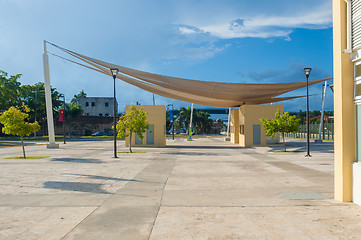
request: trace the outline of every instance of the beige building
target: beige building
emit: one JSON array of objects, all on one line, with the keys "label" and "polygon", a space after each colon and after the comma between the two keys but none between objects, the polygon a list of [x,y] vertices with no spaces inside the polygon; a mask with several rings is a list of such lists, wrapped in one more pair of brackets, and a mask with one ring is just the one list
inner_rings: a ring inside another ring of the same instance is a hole
[{"label": "beige building", "polygon": [[[114,98],[112,97],[80,97],[78,101],[79,106],[80,105],[84,112],[83,114],[87,116],[103,116],[107,117],[109,116],[113,116],[114,110]],[[116,101],[116,109],[118,109],[118,105]]]},{"label": "beige building", "polygon": [[239,109],[233,109],[231,112],[231,142],[237,144],[237,143],[242,147],[261,146],[274,143],[279,141],[279,136],[277,136],[273,139],[266,136],[266,133],[261,122],[260,123],[260,118],[266,118],[273,119],[278,108],[282,114],[283,110],[283,105],[244,105],[239,107]]},{"label": "beige building", "polygon": [[335,149],[334,162],[334,192],[336,200],[347,202],[352,201],[361,205],[361,33],[361,0],[333,0],[333,48],[334,70],[334,108],[335,136],[334,145]]},{"label": "beige building", "polygon": [[[141,141],[136,133],[132,138],[132,146],[140,146],[145,147],[143,146],[152,147],[166,147],[166,110],[165,106],[161,105],[134,105],[138,110],[143,107],[143,111],[148,113],[147,118],[148,123],[149,122],[150,126],[146,133],[144,133],[144,137]],[[126,139],[126,146],[129,147],[129,136]],[[126,105],[126,111],[129,111],[130,105]]]},{"label": "beige building", "polygon": [[233,109],[231,110],[230,125],[230,131],[231,139],[230,139],[232,143],[237,144],[239,143],[239,109]]}]

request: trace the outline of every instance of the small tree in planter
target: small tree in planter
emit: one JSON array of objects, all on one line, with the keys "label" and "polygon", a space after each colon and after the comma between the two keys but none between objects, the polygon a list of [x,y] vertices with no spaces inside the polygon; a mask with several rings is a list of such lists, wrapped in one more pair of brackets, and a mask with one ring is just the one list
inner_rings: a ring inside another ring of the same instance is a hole
[{"label": "small tree in planter", "polygon": [[143,135],[144,132],[148,129],[150,124],[148,122],[146,118],[147,114],[147,113],[143,111],[143,107],[139,110],[137,110],[133,103],[130,107],[130,111],[127,112],[120,117],[118,122],[116,126],[116,129],[118,133],[117,136],[120,138],[128,137],[129,135],[129,151],[132,153],[131,145],[132,141],[132,137],[133,133],[137,134],[140,139],[142,140],[144,136]]},{"label": "small tree in planter", "polygon": [[273,119],[260,119],[266,132],[266,135],[269,136],[274,137],[276,133],[280,133],[282,137],[284,149],[286,153],[285,133],[290,133],[297,132],[299,129],[300,119],[297,119],[296,116],[290,116],[288,112],[285,112],[282,116],[279,109],[275,114],[275,118]]},{"label": "small tree in planter", "polygon": [[23,150],[23,154],[24,160],[26,157],[25,150],[24,146],[23,139],[24,136],[28,136],[33,133],[39,130],[40,129],[40,125],[35,121],[34,123],[30,123],[26,121],[30,115],[26,114],[31,111],[30,110],[27,106],[23,104],[21,108],[21,109],[15,107],[11,107],[0,115],[0,122],[5,126],[2,128],[2,132],[6,134],[11,135],[19,136],[21,140],[22,150]]}]

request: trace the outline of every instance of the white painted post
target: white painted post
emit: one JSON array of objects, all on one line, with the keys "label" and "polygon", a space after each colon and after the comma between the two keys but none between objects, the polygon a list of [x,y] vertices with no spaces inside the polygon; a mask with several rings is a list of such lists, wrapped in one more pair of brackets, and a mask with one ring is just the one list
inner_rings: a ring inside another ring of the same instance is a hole
[{"label": "white painted post", "polygon": [[327,85],[327,81],[325,81],[325,84],[322,96],[322,109],[320,123],[319,132],[319,136],[318,141],[315,142],[322,142],[322,133],[323,125],[324,109],[326,95]]},{"label": "white painted post", "polygon": [[193,112],[193,104],[192,102],[191,109],[190,123],[189,128],[189,136],[188,140],[191,141],[192,141],[192,126]]},{"label": "white painted post", "polygon": [[228,122],[227,127],[227,139],[229,136],[230,124],[231,112],[231,108],[229,108]]},{"label": "white painted post", "polygon": [[53,118],[52,103],[51,95],[50,82],[49,65],[47,51],[46,46],[46,42],[44,39],[43,43],[44,47],[43,60],[44,78],[45,90],[46,110],[47,114],[47,120],[48,130],[49,140],[49,144],[47,144],[47,148],[59,148],[59,144],[55,144],[54,124]]}]

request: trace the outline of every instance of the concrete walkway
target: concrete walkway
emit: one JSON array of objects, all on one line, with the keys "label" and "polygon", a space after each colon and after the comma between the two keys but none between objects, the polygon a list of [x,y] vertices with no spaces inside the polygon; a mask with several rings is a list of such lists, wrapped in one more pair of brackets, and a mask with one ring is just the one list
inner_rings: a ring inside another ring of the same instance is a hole
[{"label": "concrete walkway", "polygon": [[[312,144],[311,149],[312,158],[304,158],[304,152],[281,153],[271,152],[282,147],[239,148],[218,138],[200,138],[190,142],[180,139],[168,141],[168,148],[135,148],[139,153],[130,154],[120,153],[118,159],[112,159],[112,142],[105,141],[91,142],[71,142],[54,150],[45,149],[45,145],[26,147],[28,156],[49,156],[42,159],[15,160],[3,158],[21,155],[21,147],[0,148],[0,239],[108,239],[152,239],[291,239],[361,239],[361,207],[350,203],[341,203],[333,200],[333,152],[332,143]],[[293,140],[289,144],[290,150],[304,151],[304,144]],[[125,146],[123,142],[119,142],[119,146]],[[122,147],[118,151],[127,151]]]}]

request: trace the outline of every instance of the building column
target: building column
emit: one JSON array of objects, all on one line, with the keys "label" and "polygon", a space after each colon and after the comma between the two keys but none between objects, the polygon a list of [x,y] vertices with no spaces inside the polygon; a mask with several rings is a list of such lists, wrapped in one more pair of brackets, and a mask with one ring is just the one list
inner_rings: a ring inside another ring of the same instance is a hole
[{"label": "building column", "polygon": [[334,149],[334,196],[337,201],[348,202],[352,201],[352,165],[355,160],[355,110],[353,101],[354,77],[354,71],[353,64],[349,59],[349,53],[343,53],[343,50],[347,48],[347,15],[346,2],[343,0],[333,0],[333,34],[334,68],[334,120],[335,124],[334,128],[335,132]]}]

